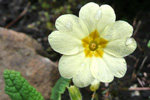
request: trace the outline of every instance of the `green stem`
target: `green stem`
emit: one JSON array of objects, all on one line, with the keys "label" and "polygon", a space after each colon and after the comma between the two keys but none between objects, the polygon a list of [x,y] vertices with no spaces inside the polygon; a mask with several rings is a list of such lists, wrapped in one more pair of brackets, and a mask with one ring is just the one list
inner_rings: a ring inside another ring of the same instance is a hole
[{"label": "green stem", "polygon": [[94,100],[96,92],[95,90],[92,95],[92,96],[91,100]]}]

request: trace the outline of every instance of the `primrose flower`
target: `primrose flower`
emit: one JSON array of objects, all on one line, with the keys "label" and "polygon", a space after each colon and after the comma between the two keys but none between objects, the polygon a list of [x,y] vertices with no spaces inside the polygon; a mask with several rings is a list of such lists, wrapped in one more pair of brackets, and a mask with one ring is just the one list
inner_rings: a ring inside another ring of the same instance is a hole
[{"label": "primrose flower", "polygon": [[92,2],[90,2],[82,7],[79,13],[79,17],[76,16],[71,14],[68,14],[60,16],[56,21],[55,25],[57,30],[51,33],[48,38],[50,44],[53,49],[64,55],[60,58],[59,65],[59,71],[62,77],[69,79],[73,78],[73,82],[76,86],[81,87],[85,87],[91,84],[94,80],[98,80],[100,82],[108,83],[113,81],[114,77],[122,78],[125,74],[127,69],[127,65],[125,60],[126,59],[122,58],[130,54],[136,49],[137,45],[135,41],[131,36],[133,32],[133,28],[131,25],[124,21],[118,20],[120,21],[115,21],[116,17],[113,9],[109,5],[105,5],[99,6],[99,5]]}]

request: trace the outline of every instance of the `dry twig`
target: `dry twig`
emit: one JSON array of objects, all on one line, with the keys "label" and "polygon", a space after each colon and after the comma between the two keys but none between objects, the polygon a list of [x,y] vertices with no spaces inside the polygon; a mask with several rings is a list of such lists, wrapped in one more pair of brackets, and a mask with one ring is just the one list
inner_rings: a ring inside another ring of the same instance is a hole
[{"label": "dry twig", "polygon": [[146,90],[150,90],[150,88],[148,87],[138,87],[136,88],[130,88],[127,90],[132,91],[141,91]]},{"label": "dry twig", "polygon": [[145,56],[142,62],[142,63],[139,68],[138,73],[139,73],[145,63],[146,59],[147,61],[148,56]]},{"label": "dry twig", "polygon": [[136,35],[141,25],[141,21],[138,21],[137,27],[136,28],[133,34],[133,37]]},{"label": "dry twig", "polygon": [[17,16],[17,18],[11,22],[6,25],[5,28],[9,28],[11,26],[15,23],[26,14],[31,3],[30,2],[26,5],[28,6],[21,12],[19,16]]}]

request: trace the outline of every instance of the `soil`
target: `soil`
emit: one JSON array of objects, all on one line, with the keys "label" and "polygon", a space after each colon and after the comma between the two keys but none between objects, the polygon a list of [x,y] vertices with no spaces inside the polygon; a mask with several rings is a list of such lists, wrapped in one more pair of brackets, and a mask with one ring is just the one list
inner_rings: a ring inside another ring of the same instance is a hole
[{"label": "soil", "polygon": [[[118,20],[124,20],[130,23],[134,28],[134,32],[133,36],[137,42],[138,46],[135,52],[125,58],[128,65],[128,69],[126,74],[123,78],[119,79],[115,78],[115,79],[112,83],[108,84],[110,85],[101,83],[101,87],[97,92],[99,100],[150,100],[150,89],[146,91],[146,88],[150,87],[150,48],[147,47],[147,44],[150,39],[150,9],[149,4],[150,6],[150,1],[148,0],[95,0],[96,3],[100,4],[107,4],[111,5],[114,9]],[[49,58],[54,62],[58,61],[61,55],[52,50],[52,49],[48,43],[48,39],[47,38],[50,33],[55,29],[55,24],[54,26],[55,21],[60,15],[68,13],[72,13],[78,16],[79,8],[90,1],[88,0],[58,0],[60,1],[52,0],[43,0],[45,1],[39,0],[0,0],[0,27],[3,27],[15,30],[16,31],[23,32],[40,42],[47,53],[43,55]],[[83,100],[90,100],[92,93],[88,88],[80,89],[83,95]],[[67,90],[62,96],[62,100],[69,100],[69,96]],[[130,87],[134,87],[134,90],[130,90]]]}]

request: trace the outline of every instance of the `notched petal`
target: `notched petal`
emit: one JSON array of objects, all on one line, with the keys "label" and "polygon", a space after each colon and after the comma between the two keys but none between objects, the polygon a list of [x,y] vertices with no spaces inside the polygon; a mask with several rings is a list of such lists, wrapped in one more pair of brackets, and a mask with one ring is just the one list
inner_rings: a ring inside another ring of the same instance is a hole
[{"label": "notched petal", "polygon": [[48,38],[49,43],[54,50],[62,54],[69,55],[76,54],[82,50],[83,50],[82,42],[78,39],[74,37],[64,33],[65,32],[55,31],[51,33]]},{"label": "notched petal", "polygon": [[88,35],[89,33],[86,25],[83,21],[83,20],[78,18],[77,16],[70,14],[66,14],[61,16],[56,20],[55,25],[57,29],[58,30],[64,32],[66,34],[68,34],[76,38],[81,39]]},{"label": "notched petal", "polygon": [[111,24],[106,27],[101,35],[101,37],[102,37],[110,41],[123,38],[130,37],[131,37],[131,36],[133,32],[133,27],[131,25],[124,21],[116,21],[116,22]]},{"label": "notched petal", "polygon": [[132,53],[133,53],[137,46],[137,45],[136,41],[132,38],[122,38],[124,39],[119,39],[108,42],[107,46],[106,47],[105,49],[104,47],[104,51],[116,57],[124,57]]}]

